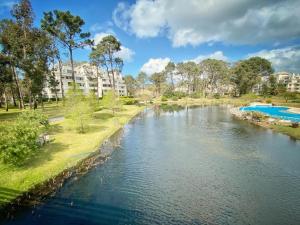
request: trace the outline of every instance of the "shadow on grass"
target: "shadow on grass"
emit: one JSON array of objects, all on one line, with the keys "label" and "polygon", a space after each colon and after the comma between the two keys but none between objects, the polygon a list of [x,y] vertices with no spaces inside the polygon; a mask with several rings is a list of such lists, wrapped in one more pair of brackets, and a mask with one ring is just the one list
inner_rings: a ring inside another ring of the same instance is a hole
[{"label": "shadow on grass", "polygon": [[95,120],[96,119],[106,120],[111,118],[115,116],[111,113],[95,113],[94,116]]},{"label": "shadow on grass", "polygon": [[60,124],[51,124],[51,125],[48,132],[51,134],[60,133],[64,132],[63,131],[63,126]]},{"label": "shadow on grass", "polygon": [[35,155],[27,162],[22,166],[21,166],[16,169],[21,170],[31,168],[38,167],[53,159],[53,154],[63,150],[68,147],[68,145],[61,143],[55,143],[51,142],[47,144],[42,148],[41,148],[37,154]]},{"label": "shadow on grass", "polygon": [[106,126],[98,125],[89,125],[87,132],[85,134],[93,133],[105,130],[107,128]]},{"label": "shadow on grass", "polygon": [[0,111],[0,121],[3,120],[12,120],[16,118],[21,112],[21,111],[19,112],[7,112],[1,113]]},{"label": "shadow on grass", "polygon": [[9,202],[10,202],[10,200],[14,199],[22,194],[22,192],[17,190],[10,189],[8,188],[0,187],[0,207]]}]

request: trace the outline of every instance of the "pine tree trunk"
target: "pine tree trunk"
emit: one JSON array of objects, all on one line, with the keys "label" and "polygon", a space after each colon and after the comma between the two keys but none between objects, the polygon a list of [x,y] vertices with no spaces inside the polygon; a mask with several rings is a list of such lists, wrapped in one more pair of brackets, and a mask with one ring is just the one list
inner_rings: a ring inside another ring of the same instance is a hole
[{"label": "pine tree trunk", "polygon": [[44,95],[40,94],[40,100],[43,111],[44,109],[43,96]]},{"label": "pine tree trunk", "polygon": [[15,96],[14,90],[12,85],[12,83],[10,87],[13,100],[14,107],[18,106],[17,105],[16,101]]},{"label": "pine tree trunk", "polygon": [[64,91],[62,79],[62,64],[61,59],[58,59],[59,68],[60,78],[61,91],[62,97],[63,103],[64,101]]},{"label": "pine tree trunk", "polygon": [[25,108],[24,105],[23,95],[20,87],[18,77],[17,75],[14,67],[10,68],[12,69],[12,72],[15,83],[16,84],[17,92],[19,100],[19,107],[20,109],[24,109]]},{"label": "pine tree trunk", "polygon": [[6,107],[6,111],[8,111],[8,101],[7,97],[6,90],[4,90],[4,98]]},{"label": "pine tree trunk", "polygon": [[72,77],[73,82],[74,86],[73,88],[75,89],[75,78],[74,67],[73,56],[73,52],[71,47],[69,47],[70,59],[71,63]]}]

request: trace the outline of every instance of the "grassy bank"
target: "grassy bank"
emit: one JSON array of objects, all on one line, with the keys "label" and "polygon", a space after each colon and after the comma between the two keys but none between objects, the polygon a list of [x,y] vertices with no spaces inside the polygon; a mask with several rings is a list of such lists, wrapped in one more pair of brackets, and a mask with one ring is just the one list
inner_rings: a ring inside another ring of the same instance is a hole
[{"label": "grassy bank", "polygon": [[278,125],[271,125],[270,128],[277,132],[279,132],[285,134],[294,138],[298,140],[300,140],[300,128],[293,128],[288,126]]},{"label": "grassy bank", "polygon": [[4,205],[14,199],[19,195],[33,187],[57,175],[67,168],[72,167],[98,149],[102,142],[119,129],[143,109],[143,107],[133,106],[123,106],[123,110],[116,113],[114,117],[109,110],[104,110],[94,113],[93,119],[90,123],[88,132],[83,134],[79,134],[72,130],[68,129],[68,126],[64,121],[51,124],[51,137],[53,141],[42,148],[40,153],[34,158],[30,164],[22,167],[17,167],[0,163],[0,205]]}]

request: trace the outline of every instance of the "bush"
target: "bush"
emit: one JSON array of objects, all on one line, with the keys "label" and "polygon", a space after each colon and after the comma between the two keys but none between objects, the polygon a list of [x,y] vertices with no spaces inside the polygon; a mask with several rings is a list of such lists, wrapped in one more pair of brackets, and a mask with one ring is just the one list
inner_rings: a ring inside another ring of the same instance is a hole
[{"label": "bush", "polygon": [[164,96],[162,96],[161,99],[161,101],[166,102],[164,101],[168,101],[168,99]]},{"label": "bush", "polygon": [[297,122],[293,122],[291,125],[292,128],[298,128],[299,127],[299,123]]},{"label": "bush", "polygon": [[35,111],[28,111],[20,114],[14,123],[5,124],[1,124],[0,129],[0,156],[4,163],[10,163],[16,165],[22,165],[28,161],[36,153],[40,146],[38,141],[39,135],[46,131],[48,129],[49,125],[47,117],[42,114]]},{"label": "bush", "polygon": [[196,93],[193,93],[189,96],[192,98],[201,98],[202,97],[202,93],[194,92]]},{"label": "bush", "polygon": [[259,112],[252,112],[252,120],[258,121],[262,121],[266,116],[263,114]]},{"label": "bush", "polygon": [[272,102],[272,100],[270,99],[266,99],[266,103],[271,104]]},{"label": "bush", "polygon": [[172,99],[173,101],[177,101],[178,99],[178,97],[177,96],[173,96]]},{"label": "bush", "polygon": [[138,101],[132,97],[120,97],[120,99],[123,105],[134,105],[138,104]]},{"label": "bush", "polygon": [[215,93],[213,97],[216,99],[220,99],[220,97],[221,97],[219,93],[216,93],[216,95]]}]

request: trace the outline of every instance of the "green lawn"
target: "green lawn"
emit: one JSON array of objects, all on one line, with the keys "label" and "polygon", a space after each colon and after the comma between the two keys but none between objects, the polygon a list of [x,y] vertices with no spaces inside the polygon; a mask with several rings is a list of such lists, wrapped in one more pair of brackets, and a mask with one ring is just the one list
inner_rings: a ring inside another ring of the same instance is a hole
[{"label": "green lawn", "polygon": [[[60,101],[58,104],[58,105],[54,102],[44,103],[44,108],[43,110],[40,106],[35,110],[39,111],[43,112],[43,113],[51,118],[52,117],[61,116],[64,114],[64,110]],[[0,108],[0,121],[7,120],[11,120],[15,119],[17,115],[21,112],[22,112],[20,109],[16,108],[10,108],[8,112],[6,112],[4,108]],[[28,107],[24,110],[29,110],[29,107]]]},{"label": "green lawn", "polygon": [[[18,168],[0,163],[0,205],[8,202],[15,198],[23,192],[27,191],[34,186],[47,180],[57,175],[65,169],[73,166],[88,156],[100,146],[102,142],[124,125],[135,115],[141,111],[144,107],[132,106],[123,106],[123,110],[119,112],[113,117],[109,111],[103,110],[95,113],[94,118],[90,123],[90,128],[88,132],[84,134],[79,134],[72,130],[68,130],[66,122],[59,122],[51,124],[51,136],[54,140],[50,143],[46,145],[41,149],[41,153],[28,165]],[[46,112],[50,115],[58,115],[59,109],[56,112],[55,107],[52,107]],[[16,115],[12,114],[11,118]]]}]

